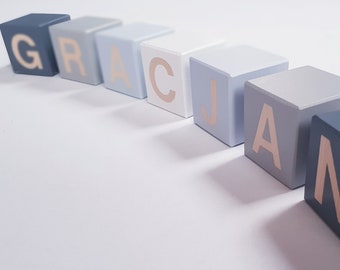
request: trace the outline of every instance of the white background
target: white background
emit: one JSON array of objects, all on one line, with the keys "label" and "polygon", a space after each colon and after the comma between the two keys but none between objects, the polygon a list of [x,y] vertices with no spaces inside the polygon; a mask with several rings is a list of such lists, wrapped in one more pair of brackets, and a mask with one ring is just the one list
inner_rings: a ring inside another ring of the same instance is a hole
[{"label": "white background", "polygon": [[[193,124],[193,119],[184,119],[149,104],[106,89],[102,85],[92,86],[63,79],[57,75],[53,78],[13,74],[7,54],[2,39],[0,45],[0,270],[93,270],[145,270],[294,269],[340,269],[340,241],[303,200],[304,189],[289,190],[243,155],[243,146],[229,148]],[[1,23],[32,12],[55,13],[68,13],[74,18],[85,15],[105,16],[122,19],[126,23],[140,21],[170,26],[178,30],[189,30],[201,33],[210,32],[222,35],[230,45],[249,44],[289,58],[291,68],[309,65],[340,75],[340,5],[338,1],[244,1],[183,1],[137,0],[113,1],[104,0],[88,1],[65,0],[59,1],[14,1],[1,4],[0,17]]]}]

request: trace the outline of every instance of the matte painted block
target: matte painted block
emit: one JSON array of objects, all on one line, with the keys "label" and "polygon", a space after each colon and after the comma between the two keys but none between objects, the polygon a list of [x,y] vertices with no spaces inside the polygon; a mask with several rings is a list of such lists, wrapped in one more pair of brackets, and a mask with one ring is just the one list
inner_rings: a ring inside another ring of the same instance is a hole
[{"label": "matte painted block", "polygon": [[255,162],[280,181],[291,189],[304,185],[306,174],[306,163],[311,120],[313,115],[336,110],[340,108],[340,77],[312,67],[307,66],[262,77],[246,82],[244,98],[245,118],[245,155]]},{"label": "matte painted block", "polygon": [[14,73],[48,76],[52,76],[59,72],[52,46],[50,36],[48,29],[49,26],[70,20],[70,16],[66,14],[48,14],[32,13],[1,24],[0,27],[4,41]]},{"label": "matte painted block", "polygon": [[134,23],[132,24],[101,31],[96,34],[96,41],[98,54],[105,87],[116,91],[122,93],[141,99],[146,97],[146,91],[145,82],[140,50],[140,42],[174,32],[171,28],[157,25],[142,23]]},{"label": "matte painted block", "polygon": [[244,142],[244,84],[248,80],[288,69],[288,61],[284,58],[259,49],[247,46],[239,46],[231,47],[221,46],[205,50],[205,51],[190,58],[191,85],[192,93],[194,122],[199,126],[223,142],[230,146],[234,146]]},{"label": "matte painted block", "polygon": [[200,35],[185,33],[175,33],[147,41],[141,43],[141,51],[148,99],[148,102],[169,111],[184,117],[188,117],[192,116],[192,102],[190,81],[189,58],[198,52],[207,48],[221,44],[224,40],[213,38],[207,38],[206,35]]},{"label": "matte painted block", "polygon": [[340,182],[339,178],[340,174],[340,111],[336,111],[329,113],[313,116],[311,126],[308,157],[307,162],[307,170],[305,188],[305,200],[336,234],[340,238]]},{"label": "matte painted block", "polygon": [[86,16],[49,27],[53,46],[60,72],[60,76],[64,78],[90,84],[96,85],[103,82],[98,59],[95,42],[95,34],[99,31],[109,28],[121,25],[121,21],[117,19]]}]

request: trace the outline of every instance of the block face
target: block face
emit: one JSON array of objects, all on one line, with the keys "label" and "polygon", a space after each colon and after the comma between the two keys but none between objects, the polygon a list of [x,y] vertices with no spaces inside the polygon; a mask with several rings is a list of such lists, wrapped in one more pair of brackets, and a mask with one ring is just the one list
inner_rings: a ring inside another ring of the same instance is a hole
[{"label": "block face", "polygon": [[121,20],[97,17],[90,17],[86,16],[53,26],[49,28],[51,36],[53,47],[56,57],[61,77],[68,79],[90,84],[97,85],[103,81],[96,50],[95,39],[95,34],[101,30],[121,25]]},{"label": "block face", "polygon": [[122,93],[141,99],[146,97],[146,93],[145,82],[140,50],[140,43],[143,41],[174,32],[171,28],[156,25],[141,23],[135,23],[115,28],[113,28],[101,31],[96,34],[96,44],[105,87],[116,91]]},{"label": "block face", "polygon": [[[336,93],[340,86],[340,77],[311,67],[303,67],[258,78],[247,82],[245,88],[244,104],[245,108],[245,120],[244,124],[245,132],[245,155],[255,162],[285,185],[292,189],[304,184],[306,175],[306,162],[310,130],[310,125],[312,116],[319,113],[323,113],[335,110],[340,107],[340,93]],[[301,97],[311,95],[305,99],[311,103],[307,103]],[[299,97],[293,97],[297,91]]]},{"label": "block face", "polygon": [[188,117],[192,116],[192,100],[190,78],[189,58],[198,52],[223,43],[223,40],[214,38],[209,40],[205,37],[189,34],[175,33],[141,43],[141,52],[147,92],[148,102],[169,111],[184,117]]},{"label": "block face", "polygon": [[340,202],[339,189],[340,183],[339,179],[340,171],[340,135],[339,131],[340,125],[340,111],[336,111],[328,114],[314,116],[312,120],[310,136],[309,149],[307,163],[307,167],[305,191],[305,200],[336,234],[340,238]]},{"label": "block face", "polygon": [[[244,144],[245,155],[254,161],[272,175],[278,179],[282,179],[286,185],[291,186],[290,180],[294,178],[295,162],[294,158],[298,140],[298,112],[291,107],[281,103],[265,94],[260,94],[254,91],[247,84],[245,88],[244,111],[245,146]],[[261,138],[271,143],[272,148],[269,150],[262,146],[262,142]],[[260,148],[255,142],[260,142]],[[287,119],[292,119],[288,123]]]},{"label": "block face", "polygon": [[193,110],[195,123],[220,140],[230,146],[234,146],[244,142],[244,133],[243,128],[244,124],[244,84],[247,80],[289,69],[288,68],[288,62],[285,58],[248,46],[238,46],[234,47],[218,46],[199,53],[190,59],[191,82],[192,88]]},{"label": "block face", "polygon": [[59,72],[52,46],[48,27],[60,23],[70,20],[70,16],[66,14],[45,14],[33,13],[4,23],[0,26],[5,45],[10,59],[13,70],[15,73],[45,76],[52,76]]},{"label": "block face", "polygon": [[190,60],[191,83],[193,107],[194,122],[199,126],[223,142],[229,144],[229,139],[230,121],[228,121],[230,114],[230,103],[232,102],[227,94],[229,86],[228,85],[229,77],[220,72],[217,72],[208,66],[204,65],[192,58]]},{"label": "block face", "polygon": [[185,80],[184,82],[182,67],[182,57],[164,52],[142,47],[142,55],[144,70],[147,93],[147,101],[152,104],[179,115],[184,117],[188,117],[192,114],[186,103],[187,95],[186,97],[187,86]]}]

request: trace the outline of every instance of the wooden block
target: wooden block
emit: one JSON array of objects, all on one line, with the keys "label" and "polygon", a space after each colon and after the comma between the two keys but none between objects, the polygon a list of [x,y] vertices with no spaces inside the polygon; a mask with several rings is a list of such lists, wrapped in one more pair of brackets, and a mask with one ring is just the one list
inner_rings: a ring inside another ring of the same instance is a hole
[{"label": "wooden block", "polygon": [[307,169],[305,191],[305,200],[336,234],[340,238],[340,192],[339,188],[340,184],[339,178],[340,174],[340,111],[336,111],[328,113],[313,116],[311,126],[307,165]]},{"label": "wooden block", "polygon": [[192,116],[192,102],[190,80],[189,61],[189,57],[195,53],[204,49],[221,44],[224,40],[213,38],[208,38],[204,35],[199,35],[187,33],[175,33],[147,41],[141,43],[141,51],[147,91],[148,102],[183,117],[188,117]]},{"label": "wooden block", "polygon": [[259,49],[247,46],[241,46],[231,47],[221,46],[208,49],[190,59],[191,84],[192,92],[194,122],[208,132],[223,142],[230,146],[234,146],[244,142],[244,134],[243,130],[244,126],[244,83],[248,80],[288,69],[288,61],[284,58]]},{"label": "wooden block", "polygon": [[142,23],[135,23],[126,25],[101,31],[96,34],[96,41],[100,64],[104,81],[104,87],[141,99],[146,97],[146,92],[144,75],[140,53],[140,43],[143,41],[167,34],[172,33],[173,29],[166,27],[157,25]]},{"label": "wooden block", "polygon": [[245,115],[245,155],[251,159],[284,184],[292,189],[305,184],[307,151],[308,147],[310,124],[313,115],[326,112],[333,111],[340,108],[340,77],[312,67],[307,66],[262,77],[246,82],[244,99]]},{"label": "wooden block", "polygon": [[48,27],[62,22],[70,20],[70,16],[66,14],[48,14],[32,13],[1,24],[0,27],[4,41],[14,73],[48,76],[52,76],[58,73],[58,69],[51,43]]},{"label": "wooden block", "polygon": [[101,30],[121,25],[121,21],[116,19],[86,16],[49,27],[53,46],[60,72],[60,76],[64,78],[90,84],[96,85],[102,83],[102,77],[100,69],[99,62],[95,46],[95,33]]}]

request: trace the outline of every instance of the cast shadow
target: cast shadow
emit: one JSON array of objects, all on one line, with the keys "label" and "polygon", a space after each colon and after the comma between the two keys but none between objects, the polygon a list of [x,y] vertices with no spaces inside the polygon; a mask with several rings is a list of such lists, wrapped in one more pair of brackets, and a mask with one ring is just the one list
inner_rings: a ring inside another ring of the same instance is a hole
[{"label": "cast shadow", "polygon": [[61,78],[58,74],[54,76],[45,76],[22,74],[18,74],[14,73],[10,65],[4,67],[0,69],[0,84],[5,84],[8,86],[14,86],[17,91],[28,91],[36,93],[55,94],[74,93],[75,91],[79,91],[84,88],[84,84],[78,83],[68,80]]},{"label": "cast shadow", "polygon": [[301,201],[285,211],[269,222],[265,228],[270,237],[294,269],[319,269],[339,269],[340,265],[340,242],[338,238],[304,201]]},{"label": "cast shadow", "polygon": [[[135,102],[134,106],[124,107],[118,110],[114,111],[114,117],[118,118],[123,121],[135,127],[142,128],[147,128],[157,126],[161,126],[165,124],[173,123],[178,122],[184,120],[183,118],[179,116],[148,103],[145,99],[141,100],[133,98],[135,100],[139,102]],[[124,96],[126,95],[120,94]]]},{"label": "cast shadow", "polygon": [[229,147],[193,123],[193,121],[187,121],[185,125],[175,129],[163,134],[159,135],[159,139],[164,143],[181,158],[186,159],[190,159],[211,154],[229,149]]},{"label": "cast shadow", "polygon": [[289,189],[283,185],[257,165],[247,158],[246,156],[242,155],[223,164],[208,172],[208,176],[221,188],[234,197],[235,197],[241,202],[246,204],[258,201],[285,193],[289,191]]},{"label": "cast shadow", "polygon": [[14,73],[10,64],[6,66],[0,68],[0,84],[19,84],[23,83],[25,84],[27,83],[27,79],[31,77],[30,75],[18,74]]},{"label": "cast shadow", "polygon": [[108,108],[117,110],[122,107],[138,104],[141,101],[133,98],[111,90],[107,89],[102,85],[98,85],[96,86],[83,84],[81,91],[79,91],[67,96],[66,99],[78,102],[78,103],[86,105],[91,107],[102,108]]}]

